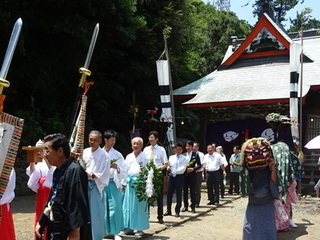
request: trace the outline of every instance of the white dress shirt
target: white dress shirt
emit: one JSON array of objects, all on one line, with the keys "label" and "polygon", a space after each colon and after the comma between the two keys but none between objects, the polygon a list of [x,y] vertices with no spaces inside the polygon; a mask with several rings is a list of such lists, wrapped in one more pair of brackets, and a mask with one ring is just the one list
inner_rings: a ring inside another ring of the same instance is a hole
[{"label": "white dress shirt", "polygon": [[192,153],[192,151],[188,152],[186,152],[185,155],[188,162],[190,161]]},{"label": "white dress shirt", "polygon": [[204,168],[203,169],[204,159],[204,154],[202,152],[198,151],[195,153],[197,153],[200,159],[201,165],[202,165],[201,168],[200,168],[195,172],[202,172]]},{"label": "white dress shirt", "polygon": [[227,167],[228,165],[227,158],[226,160],[226,155],[225,154],[221,154],[220,153],[221,157],[224,167]]},{"label": "white dress shirt", "polygon": [[188,160],[187,160],[186,156],[182,155],[183,154],[178,155],[174,154],[176,155],[171,155],[169,158],[169,167],[168,167],[171,171],[172,173],[175,169],[178,176],[184,173],[186,169],[188,164]]},{"label": "white dress shirt", "polygon": [[[156,167],[158,167],[162,166],[167,163],[168,163],[168,160],[167,155],[165,149],[157,144],[153,146],[151,145],[147,146],[146,146],[143,151],[147,158],[149,157],[151,150],[152,152],[152,147],[153,147],[154,153],[154,157],[153,161],[154,161]],[[149,159],[149,161],[151,160],[153,159]]]},{"label": "white dress shirt", "polygon": [[215,152],[211,155],[207,154],[205,154],[204,159],[204,166],[206,170],[206,171],[210,172],[219,170],[221,165],[225,165],[224,164],[222,160],[221,155]]}]

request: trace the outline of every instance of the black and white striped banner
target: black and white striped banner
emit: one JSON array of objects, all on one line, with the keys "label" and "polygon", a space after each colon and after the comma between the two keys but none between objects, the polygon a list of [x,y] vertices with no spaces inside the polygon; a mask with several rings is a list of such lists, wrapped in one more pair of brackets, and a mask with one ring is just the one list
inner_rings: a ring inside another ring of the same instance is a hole
[{"label": "black and white striped banner", "polygon": [[299,103],[298,94],[299,81],[300,73],[300,63],[301,45],[295,42],[293,42],[290,46],[290,116],[292,123],[291,129],[293,140],[294,143],[299,144],[300,140],[299,136],[298,121],[298,114],[299,116],[298,107],[298,101]]},{"label": "black and white striped banner", "polygon": [[159,60],[157,61],[156,61],[158,80],[160,91],[160,95],[161,105],[162,111],[160,119],[161,121],[171,123],[169,129],[168,127],[167,136],[168,140],[171,145],[174,146],[173,127],[172,120],[171,99],[170,95],[169,78],[169,64],[167,60]]}]

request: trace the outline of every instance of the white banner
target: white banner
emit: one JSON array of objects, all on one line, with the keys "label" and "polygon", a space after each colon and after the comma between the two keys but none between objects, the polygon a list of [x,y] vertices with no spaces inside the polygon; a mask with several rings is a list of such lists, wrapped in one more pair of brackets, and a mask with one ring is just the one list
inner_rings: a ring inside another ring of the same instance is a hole
[{"label": "white banner", "polygon": [[[160,120],[164,122],[168,122],[172,123],[172,118],[171,101],[170,93],[169,80],[169,64],[167,60],[158,60],[157,62],[156,60],[157,72],[158,80],[160,91],[160,96],[162,112],[161,115]],[[175,143],[173,142],[174,136],[173,138],[173,133],[172,124],[168,127],[167,136],[171,146],[174,146]]]},{"label": "white banner", "polygon": [[297,43],[293,42],[290,46],[290,116],[292,123],[291,129],[293,140],[294,143],[299,144],[300,140],[299,139],[298,118],[299,117],[298,104],[299,100],[298,95],[299,80],[300,74],[300,63],[301,45]]},{"label": "white banner", "polygon": [[5,162],[8,150],[10,144],[14,129],[14,126],[7,123],[0,123],[0,172],[1,174],[4,163]]}]

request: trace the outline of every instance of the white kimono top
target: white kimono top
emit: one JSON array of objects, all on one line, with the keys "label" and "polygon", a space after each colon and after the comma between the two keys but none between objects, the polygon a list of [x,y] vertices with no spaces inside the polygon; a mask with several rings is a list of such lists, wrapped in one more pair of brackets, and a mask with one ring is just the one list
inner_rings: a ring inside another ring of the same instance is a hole
[{"label": "white kimono top", "polygon": [[141,152],[136,158],[133,152],[127,155],[125,162],[126,165],[128,170],[127,173],[128,176],[132,175],[137,176],[139,176],[140,172],[140,166],[146,166],[146,165],[149,161],[144,153],[141,150]]},{"label": "white kimono top", "polygon": [[125,184],[126,180],[125,179],[127,176],[127,167],[125,164],[123,156],[121,153],[113,148],[111,148],[108,153],[109,155],[110,160],[114,159],[118,159],[115,163],[117,164],[118,168],[119,169],[110,168],[110,178],[113,178],[114,181],[118,189],[119,188]]},{"label": "white kimono top", "polygon": [[39,162],[35,164],[35,167],[33,172],[31,174],[30,170],[30,166],[26,169],[26,173],[29,177],[27,184],[28,187],[36,193],[39,187],[39,179],[43,178],[41,177],[46,177],[46,179],[43,184],[46,187],[50,188],[52,187],[53,175],[54,171],[56,168],[55,166],[51,166],[50,169],[47,164],[43,158],[42,162]]},{"label": "white kimono top", "polygon": [[110,159],[108,153],[99,147],[98,147],[96,151],[92,152],[92,148],[90,147],[83,150],[83,161],[85,162],[86,166],[86,172],[90,174],[94,174],[95,176],[94,180],[101,195],[104,188],[104,187],[108,185],[109,181],[110,173],[109,168],[110,170]]}]

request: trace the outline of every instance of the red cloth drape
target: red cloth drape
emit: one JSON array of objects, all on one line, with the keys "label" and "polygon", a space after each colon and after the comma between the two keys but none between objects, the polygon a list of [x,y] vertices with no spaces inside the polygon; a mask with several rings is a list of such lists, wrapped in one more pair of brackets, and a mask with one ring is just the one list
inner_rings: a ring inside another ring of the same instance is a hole
[{"label": "red cloth drape", "polygon": [[2,217],[0,225],[0,240],[15,240],[15,234],[13,218],[12,213],[11,206],[9,205],[10,206],[8,210],[8,204],[3,204],[2,206],[1,204],[2,216]]},{"label": "red cloth drape", "polygon": [[[48,199],[51,189],[47,187],[43,186],[43,184],[46,179],[46,177],[43,177],[39,179],[39,187],[37,191],[36,199],[36,203],[35,220],[35,224],[38,221],[44,210],[44,207],[48,200]],[[46,240],[45,236],[44,238],[43,236],[43,240]]]}]

